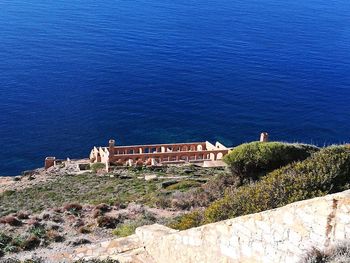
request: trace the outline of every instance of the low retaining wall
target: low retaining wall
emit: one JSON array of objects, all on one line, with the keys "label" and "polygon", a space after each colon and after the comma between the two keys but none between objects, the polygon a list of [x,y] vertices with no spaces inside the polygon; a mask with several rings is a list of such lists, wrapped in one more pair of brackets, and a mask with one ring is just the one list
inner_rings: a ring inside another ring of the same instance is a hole
[{"label": "low retaining wall", "polygon": [[[136,233],[142,241],[148,254],[158,263],[185,263],[204,262],[208,263],[229,262],[286,262],[290,263],[299,261],[302,255],[313,247],[324,248],[334,244],[335,242],[344,240],[350,237],[350,190],[340,193],[294,203],[284,207],[255,214],[244,216],[174,233],[167,232],[165,227],[145,226],[137,229]],[[164,228],[163,233],[159,229]]]},{"label": "low retaining wall", "polygon": [[236,262],[287,263],[299,262],[302,256],[313,247],[323,249],[331,246],[336,243],[350,238],[350,190],[340,193],[298,202],[276,209],[223,221],[183,231],[179,231],[157,224],[137,228],[135,235],[78,248],[71,252],[65,253],[60,253],[51,256],[50,262],[72,262],[77,259],[104,258],[108,257],[117,259],[122,263],[224,263]]}]

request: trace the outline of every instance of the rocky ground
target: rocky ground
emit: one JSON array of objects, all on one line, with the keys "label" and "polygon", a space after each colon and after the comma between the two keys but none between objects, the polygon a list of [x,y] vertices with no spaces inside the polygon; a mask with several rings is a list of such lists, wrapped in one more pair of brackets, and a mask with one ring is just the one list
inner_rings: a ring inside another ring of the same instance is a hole
[{"label": "rocky ground", "polygon": [[129,235],[133,233],[136,227],[144,225],[157,223],[167,225],[178,216],[190,210],[186,194],[202,187],[212,177],[219,174],[226,174],[225,170],[218,168],[205,169],[191,166],[183,167],[166,167],[154,169],[137,168],[117,169],[109,173],[88,171],[82,172],[71,170],[54,168],[47,171],[40,169],[25,173],[22,177],[0,178],[0,254],[6,258],[15,256],[20,259],[39,257],[45,258],[48,254],[61,251],[66,251],[82,244],[99,242]]},{"label": "rocky ground", "polygon": [[[20,212],[0,218],[1,228],[0,240],[6,236],[12,239],[12,244],[6,246],[4,250],[8,257],[13,257],[12,253],[16,252],[16,258],[22,259],[36,257],[45,258],[51,253],[69,250],[83,244],[97,243],[103,241],[112,239],[118,236],[124,236],[128,235],[138,226],[146,224],[151,224],[155,222],[164,222],[181,214],[181,211],[172,211],[161,209],[147,207],[134,203],[130,203],[127,207],[111,206],[105,204],[95,205],[82,205],[72,203],[55,209],[47,209],[39,214],[30,214],[26,212]],[[122,227],[117,228],[118,225]]]},{"label": "rocky ground", "polygon": [[55,178],[46,175],[46,173],[44,169],[38,169],[33,171],[29,172],[24,176],[12,176],[0,177],[0,194],[8,190],[14,190],[27,188],[49,180],[53,180]]}]

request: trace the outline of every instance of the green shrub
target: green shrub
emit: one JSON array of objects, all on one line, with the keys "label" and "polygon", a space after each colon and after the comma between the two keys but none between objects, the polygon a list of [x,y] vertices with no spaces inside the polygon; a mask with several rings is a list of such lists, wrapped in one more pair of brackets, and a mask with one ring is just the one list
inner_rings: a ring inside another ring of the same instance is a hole
[{"label": "green shrub", "polygon": [[34,226],[29,229],[29,233],[39,238],[44,238],[46,235],[46,229],[41,225],[37,225],[39,226]]},{"label": "green shrub", "polygon": [[13,238],[11,242],[11,244],[17,247],[21,247],[21,249],[24,245],[26,239],[24,238],[26,237],[20,236],[17,236],[13,237]]},{"label": "green shrub", "polygon": [[99,169],[100,170],[106,169],[106,165],[103,163],[94,163],[90,165],[91,170],[96,173]]},{"label": "green shrub", "polygon": [[15,194],[17,192],[13,190],[5,190],[3,193],[3,195],[9,197]]},{"label": "green shrub", "polygon": [[171,185],[165,188],[168,190],[183,190],[181,191],[188,190],[190,188],[197,187],[201,186],[201,183],[197,181],[193,180],[185,180]]},{"label": "green shrub", "polygon": [[113,235],[115,235],[119,237],[125,237],[134,234],[136,229],[139,226],[134,223],[124,223],[119,226],[114,230],[112,231]]},{"label": "green shrub", "polygon": [[179,183],[179,180],[171,179],[173,180],[169,180],[161,182],[161,187],[165,189],[171,186],[171,185],[175,185],[175,184]]},{"label": "green shrub", "polygon": [[19,247],[18,247],[11,243],[9,243],[3,250],[4,253],[14,253],[19,251],[20,250]]},{"label": "green shrub", "polygon": [[228,154],[224,156],[224,160],[228,165],[233,173],[238,179],[238,184],[242,184],[244,180],[256,180],[261,176],[269,172],[293,162],[303,160],[310,156],[313,153],[319,150],[317,147],[303,144],[294,144],[275,142],[253,142],[240,145],[236,147]]},{"label": "green shrub", "polygon": [[20,236],[11,237],[7,235],[3,234],[0,234],[0,250],[1,250],[5,253],[13,253],[22,250],[30,250],[36,248],[40,245],[41,241],[38,236],[32,234]]},{"label": "green shrub", "polygon": [[120,237],[125,237],[134,234],[136,229],[137,228],[144,225],[149,225],[154,224],[157,220],[157,218],[152,213],[148,212],[144,212],[142,217],[133,220],[129,220],[123,223],[118,225],[117,228],[112,231],[113,234]]},{"label": "green shrub", "polygon": [[203,220],[203,214],[199,211],[194,211],[189,213],[188,213],[181,216],[176,219],[168,225],[170,227],[174,229],[183,230],[191,228],[200,226]]},{"label": "green shrub", "polygon": [[205,223],[213,222],[229,218],[247,214],[254,213],[282,206],[294,202],[345,190],[350,188],[350,148],[345,146],[332,146],[322,150],[303,161],[291,164],[274,171],[256,183],[240,187],[235,191],[226,194],[225,197],[211,204],[205,211]]},{"label": "green shrub", "polygon": [[0,232],[0,250],[5,248],[12,240],[12,237],[9,236],[5,234]]}]

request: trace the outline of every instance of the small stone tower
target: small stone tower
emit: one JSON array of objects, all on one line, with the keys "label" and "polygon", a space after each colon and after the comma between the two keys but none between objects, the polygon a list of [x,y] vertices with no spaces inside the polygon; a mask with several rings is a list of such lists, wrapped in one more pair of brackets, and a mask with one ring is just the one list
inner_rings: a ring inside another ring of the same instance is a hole
[{"label": "small stone tower", "polygon": [[269,136],[267,132],[263,132],[262,134],[261,132],[260,138],[260,142],[268,142],[269,140]]},{"label": "small stone tower", "polygon": [[46,157],[45,160],[45,169],[47,169],[55,165],[55,162],[56,158],[54,157]]},{"label": "small stone tower", "polygon": [[111,139],[109,141],[109,152],[110,156],[113,155],[114,155],[115,140]]}]

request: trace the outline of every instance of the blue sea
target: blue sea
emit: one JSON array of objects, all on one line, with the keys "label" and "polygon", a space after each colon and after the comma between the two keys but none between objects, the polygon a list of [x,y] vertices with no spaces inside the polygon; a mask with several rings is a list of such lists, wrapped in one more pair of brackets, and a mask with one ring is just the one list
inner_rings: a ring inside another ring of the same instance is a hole
[{"label": "blue sea", "polygon": [[42,166],[45,156],[78,158],[87,157],[92,147],[106,144],[113,137],[119,145],[218,140],[229,146],[258,139],[261,131],[268,131],[272,140],[311,143],[325,145],[350,141],[350,0],[295,0],[291,1],[271,0],[106,0],[102,1],[82,0],[0,0],[0,175],[16,175],[22,171]]}]

